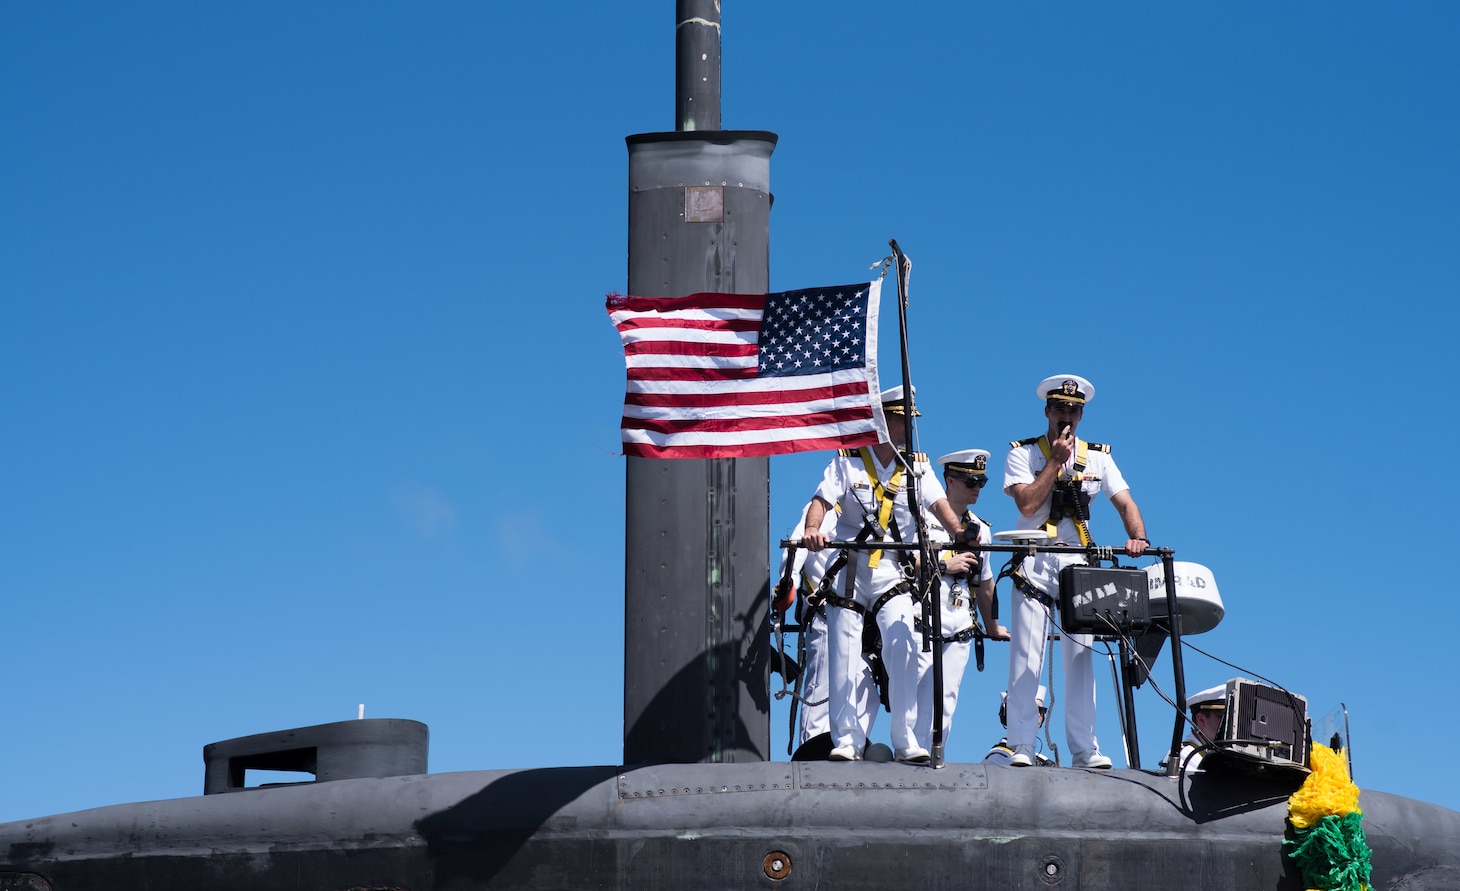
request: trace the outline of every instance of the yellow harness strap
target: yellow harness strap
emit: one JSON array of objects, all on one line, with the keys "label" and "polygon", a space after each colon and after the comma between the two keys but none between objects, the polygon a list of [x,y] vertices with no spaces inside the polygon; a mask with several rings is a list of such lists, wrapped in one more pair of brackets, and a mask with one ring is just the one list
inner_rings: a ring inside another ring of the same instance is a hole
[{"label": "yellow harness strap", "polygon": [[[1088,451],[1089,445],[1086,441],[1076,438],[1077,444],[1073,469],[1073,480],[1078,483],[1083,483],[1083,471],[1088,461]],[[1075,513],[1073,519],[1083,547],[1090,547],[1093,543],[1086,521]],[[1043,528],[1049,535],[1051,540],[1058,540],[1058,522],[1060,518],[1052,512],[1046,521]],[[1046,462],[1050,459],[1051,453],[1047,435],[1041,435],[1036,442]],[[1065,475],[1064,466],[1058,469],[1057,484],[1064,481]]]},{"label": "yellow harness strap", "polygon": [[[901,492],[905,466],[900,461],[885,488],[879,480],[875,464],[870,449],[863,447],[858,450],[868,476],[873,485],[874,500],[879,504],[878,513],[878,522],[883,530],[888,530],[896,496]],[[883,554],[882,550],[869,551],[868,564],[870,568],[878,567]]]}]

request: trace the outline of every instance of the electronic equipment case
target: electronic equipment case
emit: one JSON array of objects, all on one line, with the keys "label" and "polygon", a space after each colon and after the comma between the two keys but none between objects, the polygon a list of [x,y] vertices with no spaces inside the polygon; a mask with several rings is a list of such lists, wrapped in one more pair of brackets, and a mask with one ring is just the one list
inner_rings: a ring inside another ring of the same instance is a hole
[{"label": "electronic equipment case", "polygon": [[1066,633],[1086,633],[1109,637],[1147,628],[1150,624],[1149,595],[1149,577],[1143,570],[1128,568],[1103,568],[1083,564],[1064,567],[1059,579],[1061,626]]}]

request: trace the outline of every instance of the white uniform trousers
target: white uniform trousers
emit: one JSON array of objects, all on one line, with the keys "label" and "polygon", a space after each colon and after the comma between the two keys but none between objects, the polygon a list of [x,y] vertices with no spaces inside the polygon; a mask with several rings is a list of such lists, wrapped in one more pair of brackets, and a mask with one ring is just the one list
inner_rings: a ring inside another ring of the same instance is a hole
[{"label": "white uniform trousers", "polygon": [[[1034,745],[1038,728],[1037,698],[1050,609],[1016,589],[1012,597],[1012,614],[1009,626],[1011,636],[1007,708],[1009,746]],[[1072,754],[1098,748],[1095,733],[1096,710],[1095,705],[1096,692],[1093,664],[1092,636],[1087,634],[1063,635],[1060,644],[1063,670],[1063,711],[1066,740]]]},{"label": "white uniform trousers", "polygon": [[[943,646],[943,696],[942,715],[945,745],[951,732],[951,724],[961,684],[969,658],[971,641],[945,642]],[[919,640],[918,665],[917,715],[914,731],[918,746],[931,749],[933,731],[933,719],[938,710],[932,708],[934,652],[922,653]]]},{"label": "white uniform trousers", "polygon": [[805,643],[801,695],[803,700],[798,716],[798,747],[814,737],[830,731],[827,638],[827,627],[823,612],[836,607],[823,607],[809,613],[806,618],[804,634]]},{"label": "white uniform trousers", "polygon": [[[852,745],[858,753],[863,750],[879,705],[871,670],[861,656],[863,617],[850,609],[828,606],[827,611],[830,689],[829,707],[833,747]],[[913,612],[911,597],[900,594],[887,601],[876,617],[882,637],[882,659],[888,678],[891,721],[890,734],[894,748],[910,748],[916,744],[913,729],[916,718],[917,646],[912,622]]]}]

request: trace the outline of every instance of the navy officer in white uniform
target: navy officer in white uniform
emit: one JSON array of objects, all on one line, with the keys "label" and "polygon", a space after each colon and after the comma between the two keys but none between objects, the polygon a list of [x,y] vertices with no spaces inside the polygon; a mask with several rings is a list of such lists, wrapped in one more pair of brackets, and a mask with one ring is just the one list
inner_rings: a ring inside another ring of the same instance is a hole
[{"label": "navy officer in white uniform", "polygon": [[[827,607],[815,596],[830,568],[838,566],[834,552],[823,550],[813,553],[801,548],[794,549],[794,557],[783,551],[781,578],[788,576],[787,559],[791,561],[789,573],[792,590],[801,594],[801,632],[804,643],[804,658],[795,757],[826,757],[804,753],[829,751],[830,743],[823,744],[819,737],[830,738],[826,611]],[[871,669],[864,660],[854,688],[857,699],[854,710],[858,716],[862,738],[870,734],[879,704]],[[839,514],[834,510],[826,513],[820,528],[825,535],[834,536]],[[832,576],[824,582],[834,590],[841,568],[833,568]],[[803,511],[795,528],[798,534],[804,527],[808,505]],[[780,590],[778,585],[777,597],[786,596],[788,606],[794,595]],[[889,751],[882,760],[891,760]]]},{"label": "navy officer in white uniform", "polygon": [[[939,555],[940,585],[942,600],[940,622],[943,641],[943,700],[941,712],[946,743],[976,630],[975,605],[983,623],[977,628],[994,640],[1009,640],[1009,631],[993,617],[994,581],[989,554],[945,549]],[[943,467],[944,485],[950,507],[960,517],[966,529],[977,523],[979,544],[987,545],[991,541],[989,524],[971,511],[988,481],[987,470],[989,451],[970,449],[945,454],[936,461]],[[919,652],[918,716],[914,731],[920,747],[930,748],[934,721],[940,710],[932,707],[934,651]],[[951,541],[941,524],[930,525],[930,538],[942,544]],[[921,623],[915,621],[915,631],[922,633]]]},{"label": "navy officer in white uniform", "polygon": [[[919,643],[913,628],[912,584],[900,551],[857,550],[842,575],[851,589],[839,583],[837,593],[827,598],[829,705],[834,761],[860,760],[866,744],[864,718],[859,712],[864,682],[862,651],[864,617],[871,612],[881,634],[881,658],[888,677],[888,701],[894,757],[907,763],[927,763],[931,753],[914,738]],[[917,412],[911,400],[904,401],[901,386],[882,392],[882,409],[889,417],[890,440],[869,448],[843,449],[829,464],[809,507],[802,532],[802,544],[812,552],[823,549],[829,537],[820,528],[827,511],[840,508],[835,540],[854,540],[866,529],[866,541],[915,542],[917,536],[906,493],[909,472],[916,474],[920,509],[930,513],[955,536],[963,535],[962,523],[950,507],[943,488],[924,455],[906,452],[904,411]]]},{"label": "navy officer in white uniform", "polygon": [[[1183,739],[1179,755],[1178,768],[1188,771],[1199,770],[1205,748],[1222,738],[1227,712],[1226,683],[1200,691],[1186,699],[1194,731]],[[1169,752],[1161,759],[1160,766],[1165,768]]]},{"label": "navy officer in white uniform", "polygon": [[[1079,375],[1063,374],[1046,378],[1037,385],[1036,394],[1043,404],[1048,428],[1043,435],[1012,443],[1006,459],[1003,491],[1014,499],[1019,513],[1018,529],[1043,529],[1051,534],[1051,543],[1088,547],[1094,544],[1089,529],[1089,506],[1094,497],[1104,492],[1120,515],[1126,535],[1122,550],[1132,557],[1141,555],[1149,544],[1141,513],[1106,445],[1086,442],[1075,436],[1086,405],[1094,398],[1094,385]],[[1035,734],[1038,723],[1036,695],[1053,608],[1058,604],[1059,573],[1063,566],[1085,562],[1081,555],[1040,553],[1022,562],[1011,601],[1011,637],[1008,691],[1008,734],[1013,766],[1033,765]],[[1095,681],[1090,634],[1064,634],[1061,639],[1064,686],[1064,725],[1074,768],[1110,768],[1111,760],[1100,752],[1096,736]]]}]

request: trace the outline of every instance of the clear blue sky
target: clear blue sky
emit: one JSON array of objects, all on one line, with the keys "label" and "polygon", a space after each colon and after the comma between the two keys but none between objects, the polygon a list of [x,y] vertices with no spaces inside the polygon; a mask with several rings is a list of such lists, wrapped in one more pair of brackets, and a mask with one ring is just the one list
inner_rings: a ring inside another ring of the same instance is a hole
[{"label": "clear blue sky", "polygon": [[[601,297],[626,286],[626,134],[673,129],[674,3],[9,3],[0,8],[0,597],[7,669],[0,698],[0,821],[202,791],[202,745],[229,737],[355,717],[411,717],[431,725],[433,771],[618,762],[622,743],[622,358]],[[1431,768],[1455,740],[1452,546],[1443,536],[1460,501],[1453,367],[1460,225],[1460,8],[1452,3],[972,3],[890,9],[875,2],[724,3],[724,125],[780,134],[772,160],[771,285],[778,290],[858,280],[895,237],[914,259],[910,332],[925,452],[1003,445],[1042,428],[1034,382],[1070,370],[1099,387],[1080,432],[1111,444],[1157,542],[1213,569],[1228,608],[1223,624],[1192,642],[1307,696],[1315,713],[1348,704],[1360,785],[1460,808],[1460,779]],[[975,761],[1000,734],[994,713],[1007,650],[991,647],[990,672],[970,679],[948,757]],[[816,454],[772,459],[773,538],[789,531],[826,458]],[[1169,737],[1170,715],[1147,689],[1137,700],[1148,763]],[[1014,525],[1013,503],[991,487],[979,509],[999,528]],[[1190,654],[1194,689],[1238,673]],[[1102,683],[1101,738],[1118,753],[1112,694]],[[1115,531],[1115,512],[1101,503],[1094,530]],[[776,711],[773,750],[784,757],[784,713]],[[884,368],[896,373],[895,336],[884,336]]]}]

